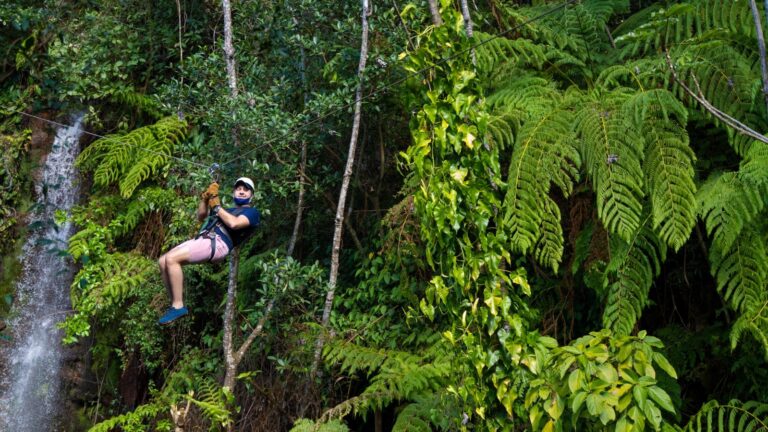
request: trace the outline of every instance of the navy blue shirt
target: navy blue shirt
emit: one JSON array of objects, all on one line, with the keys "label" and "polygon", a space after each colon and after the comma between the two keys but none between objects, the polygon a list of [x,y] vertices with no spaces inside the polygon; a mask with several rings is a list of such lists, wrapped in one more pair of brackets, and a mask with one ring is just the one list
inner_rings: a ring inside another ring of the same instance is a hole
[{"label": "navy blue shirt", "polygon": [[239,229],[229,229],[224,233],[219,225],[214,228],[217,235],[221,236],[225,243],[226,243],[230,250],[239,245],[253,233],[260,223],[260,213],[256,208],[250,207],[232,207],[225,210],[229,213],[238,217],[242,215],[246,216],[249,222],[249,226]]}]

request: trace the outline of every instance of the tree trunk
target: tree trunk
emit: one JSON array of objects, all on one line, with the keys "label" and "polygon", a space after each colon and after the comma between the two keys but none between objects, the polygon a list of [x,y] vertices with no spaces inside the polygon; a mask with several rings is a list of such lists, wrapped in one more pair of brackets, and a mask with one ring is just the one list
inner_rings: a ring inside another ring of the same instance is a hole
[{"label": "tree trunk", "polygon": [[763,31],[761,21],[762,21],[756,1],[757,0],[750,0],[750,5],[752,12],[756,32],[758,41],[758,45],[761,64],[762,80],[763,85],[762,89],[766,103],[767,111],[768,109],[768,66],[766,63],[766,49]]},{"label": "tree trunk", "polygon": [[439,26],[443,24],[443,21],[440,14],[438,5],[437,4],[437,0],[428,0],[429,8],[430,12],[432,16],[433,23],[435,26]]},{"label": "tree trunk", "polygon": [[224,18],[224,49],[227,73],[228,83],[230,93],[233,98],[238,96],[237,80],[235,58],[233,42],[232,24],[230,0],[222,0],[222,6]]},{"label": "tree trunk", "polygon": [[[364,74],[368,51],[368,17],[370,13],[368,0],[362,0],[362,11],[361,15],[362,25],[362,36],[360,52],[360,57],[357,74],[358,78],[358,84],[355,96],[355,106],[353,124],[345,169],[336,212],[332,250],[331,268],[329,279],[329,286],[323,310],[322,325],[324,329],[328,326],[334,298],[339,268],[339,258],[341,247],[346,199],[354,163],[360,123]],[[316,375],[324,342],[324,334],[320,333],[317,341],[311,373],[312,378]]]},{"label": "tree trunk", "polygon": [[299,170],[299,192],[297,206],[297,211],[294,223],[293,231],[286,251],[286,256],[292,256],[293,254],[298,237],[301,225],[304,205],[305,185],[306,183],[305,176],[307,153],[307,145],[306,141],[302,141],[301,150],[301,158]]},{"label": "tree trunk", "polygon": [[[227,73],[228,86],[230,90],[230,95],[234,100],[239,94],[237,82],[236,63],[233,41],[232,21],[230,0],[222,0],[222,6],[224,18],[224,49]],[[240,148],[239,133],[237,127],[233,126],[231,132],[233,144],[236,148]]]},{"label": "tree trunk", "polygon": [[239,264],[239,249],[235,247],[230,256],[229,267],[229,280],[223,324],[224,328],[223,341],[223,345],[225,361],[225,374],[224,385],[230,392],[234,392],[235,380],[237,373],[237,362],[235,356],[235,351],[233,345],[233,325],[237,284],[237,276]]},{"label": "tree trunk", "polygon": [[[460,0],[462,15],[464,20],[467,37],[471,39],[473,36],[473,25],[467,0]],[[471,50],[471,55],[473,66],[476,66],[476,53],[474,47]]]},{"label": "tree trunk", "polygon": [[[286,256],[292,256],[297,242],[302,220],[304,203],[304,198],[306,186],[306,178],[305,174],[307,157],[307,144],[306,140],[302,140],[299,173],[299,192],[297,206],[297,211],[292,234],[290,238],[286,252]],[[308,98],[308,92],[306,76],[306,54],[303,45],[300,49],[300,75],[302,86],[304,105],[305,108]],[[298,28],[298,20],[294,18],[294,23]]]}]

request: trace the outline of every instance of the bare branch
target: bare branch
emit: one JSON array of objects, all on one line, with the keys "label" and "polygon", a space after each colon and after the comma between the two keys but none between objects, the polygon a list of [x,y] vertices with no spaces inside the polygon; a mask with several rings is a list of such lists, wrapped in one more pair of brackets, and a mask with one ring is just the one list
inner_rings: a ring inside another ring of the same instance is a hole
[{"label": "bare branch", "polygon": [[678,78],[676,71],[668,51],[665,52],[668,66],[672,72],[673,78],[687,94],[699,102],[704,109],[737,132],[762,142],[768,144],[768,138],[724,112],[720,110],[713,105],[704,97],[699,85],[698,81],[694,75],[693,78],[697,88],[698,93],[693,92],[683,81]]}]

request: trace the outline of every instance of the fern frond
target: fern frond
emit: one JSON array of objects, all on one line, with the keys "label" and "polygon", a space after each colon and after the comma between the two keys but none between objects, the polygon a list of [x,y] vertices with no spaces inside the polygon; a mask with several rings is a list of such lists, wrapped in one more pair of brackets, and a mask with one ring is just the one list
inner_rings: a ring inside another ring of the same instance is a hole
[{"label": "fern frond", "polygon": [[646,173],[648,192],[651,204],[653,227],[667,244],[677,250],[686,242],[696,222],[696,187],[693,180],[695,155],[689,145],[687,132],[682,126],[673,121],[663,122],[658,121],[645,123],[644,134],[648,147],[644,167]]},{"label": "fern frond", "polygon": [[416,398],[415,402],[408,404],[398,413],[396,421],[391,432],[430,432],[433,430],[432,425],[437,426],[438,430],[446,430],[448,427],[447,420],[444,413],[440,412],[441,400],[439,394],[436,394],[425,397]]},{"label": "fern frond", "polygon": [[289,432],[349,432],[349,428],[344,424],[337,420],[331,420],[325,423],[320,423],[318,424],[311,420],[307,419],[298,419]]},{"label": "fern frond", "polygon": [[198,384],[198,393],[199,400],[192,396],[187,396],[188,400],[199,408],[203,413],[213,424],[217,424],[221,426],[226,426],[232,422],[231,412],[228,407],[228,398],[225,390],[211,379],[203,379]]},{"label": "fern frond", "polygon": [[537,69],[541,68],[547,57],[544,47],[533,42],[527,39],[507,39],[480,32],[476,32],[474,36],[475,42],[482,42],[487,41],[477,47],[476,52],[478,71],[482,74],[488,74],[493,72],[502,63],[506,63],[510,62],[524,66],[531,66]]},{"label": "fern frond", "polygon": [[142,127],[123,135],[111,135],[96,141],[83,151],[78,157],[76,163],[81,169],[94,171],[94,182],[101,187],[117,182],[123,198],[129,198],[140,183],[155,174],[163,167],[167,165],[174,146],[178,144],[185,138],[187,131],[187,123],[172,116],[161,119],[153,125]]},{"label": "fern frond", "polygon": [[756,143],[750,147],[741,163],[738,174],[740,179],[755,186],[760,186],[768,183],[768,146],[763,143]]},{"label": "fern frond", "polygon": [[504,202],[505,213],[504,224],[509,233],[512,250],[523,253],[531,251],[540,235],[541,223],[545,209],[543,202],[550,200],[548,196],[552,183],[558,185],[566,196],[571,192],[573,183],[579,178],[575,167],[581,164],[579,155],[573,145],[574,140],[571,128],[571,117],[567,111],[553,109],[537,117],[533,117],[520,128],[512,154],[507,182],[508,187]]},{"label": "fern frond", "polygon": [[612,15],[616,13],[628,10],[629,2],[625,0],[591,0],[578,3],[561,11],[557,14],[547,15],[535,21],[531,18],[545,14],[552,6],[544,3],[538,6],[530,7],[501,7],[511,26],[526,23],[518,29],[522,36],[537,41],[551,41],[555,47],[569,51],[575,54],[580,58],[587,58],[585,54],[589,49],[598,50],[598,45],[608,45],[608,39],[605,30],[605,26]]},{"label": "fern frond", "polygon": [[109,224],[110,235],[114,237],[118,237],[133,231],[144,219],[148,213],[162,209],[175,208],[179,205],[179,197],[174,191],[158,187],[150,187],[142,189],[137,193],[135,198],[130,201],[124,211],[115,217]]},{"label": "fern frond", "polygon": [[768,360],[768,297],[760,304],[752,305],[751,310],[741,314],[736,322],[732,325],[730,336],[732,350],[735,349],[744,332],[749,332],[760,345],[762,346],[766,360]]},{"label": "fern frond", "polygon": [[598,215],[608,230],[629,241],[640,226],[644,180],[642,165],[644,157],[644,141],[634,123],[616,103],[611,103],[611,94],[604,102],[586,103],[577,115],[577,130],[582,142],[582,154],[597,196]]},{"label": "fern frond", "polygon": [[[98,308],[122,303],[131,293],[135,289],[146,283],[149,279],[155,275],[155,263],[143,256],[129,253],[105,254],[100,261],[83,268],[74,279],[71,288],[73,305],[84,301],[84,295]],[[84,286],[87,290],[83,291]]]},{"label": "fern frond", "polygon": [[150,96],[136,92],[135,90],[123,89],[117,91],[111,95],[113,101],[131,108],[142,111],[156,119],[159,119],[166,115],[161,104],[155,99]]},{"label": "fern frond", "polygon": [[603,314],[603,327],[610,329],[617,335],[626,335],[630,334],[648,301],[649,290],[654,279],[659,273],[661,265],[665,258],[666,248],[658,239],[652,230],[645,224],[634,236],[630,242],[626,243],[621,240],[613,240],[611,246],[612,259],[609,264],[608,271],[615,271],[615,281],[610,285]]},{"label": "fern frond", "polygon": [[139,406],[131,412],[107,419],[91,427],[87,432],[109,432],[114,430],[119,427],[124,428],[129,428],[126,430],[137,430],[131,429],[145,424],[159,415],[167,411],[167,407],[159,403],[155,402]]},{"label": "fern frond", "polygon": [[734,33],[744,34],[752,38],[755,33],[750,9],[744,2],[715,0],[695,0],[668,5],[665,9],[660,5],[653,5],[637,13],[614,30],[616,44],[622,51],[622,57],[633,55],[641,55],[661,47],[668,47],[679,44],[702,33],[713,30],[721,30]]},{"label": "fern frond", "polygon": [[765,206],[765,197],[768,197],[768,185],[755,185],[742,181],[737,173],[726,173],[712,176],[700,187],[697,198],[700,215],[706,224],[707,232],[712,238],[712,248],[721,253],[729,250],[746,226],[752,223]]},{"label": "fern frond", "polygon": [[[364,371],[371,377],[371,384],[357,397],[334,409],[346,416],[352,409],[356,412],[366,412],[373,408],[382,408],[394,400],[407,400],[430,394],[439,389],[450,373],[450,358],[444,354],[432,358],[431,354],[421,356],[401,351],[369,348],[342,341],[333,341],[325,351],[326,362],[340,363],[341,370],[350,374]],[[333,415],[334,418],[341,418],[337,415]]]},{"label": "fern frond", "polygon": [[563,231],[561,224],[561,215],[559,207],[550,199],[547,196],[543,203],[543,210],[540,229],[540,236],[537,241],[533,252],[534,256],[538,262],[549,267],[557,274],[559,266],[562,258],[564,247]]},{"label": "fern frond", "polygon": [[755,401],[741,402],[733,399],[724,405],[714,400],[704,404],[697,414],[691,418],[683,430],[687,432],[725,432],[768,431],[768,404]]},{"label": "fern frond", "polygon": [[760,240],[760,234],[748,226],[739,236],[726,251],[712,245],[709,256],[712,273],[716,280],[718,291],[733,309],[740,312],[745,312],[762,303],[768,275],[768,254],[764,242]]}]

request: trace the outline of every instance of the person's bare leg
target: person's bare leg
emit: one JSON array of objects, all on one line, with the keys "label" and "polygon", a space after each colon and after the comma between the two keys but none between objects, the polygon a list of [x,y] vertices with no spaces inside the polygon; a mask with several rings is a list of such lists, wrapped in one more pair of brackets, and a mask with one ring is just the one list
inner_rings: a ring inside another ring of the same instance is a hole
[{"label": "person's bare leg", "polygon": [[172,301],[172,294],[170,282],[167,271],[166,258],[167,254],[163,254],[158,260],[163,284],[166,288],[169,301]]},{"label": "person's bare leg", "polygon": [[182,266],[188,262],[190,253],[188,247],[182,247],[173,249],[165,255],[165,274],[168,279],[168,284],[170,288],[172,307],[179,309],[184,306],[183,297],[183,275]]}]

